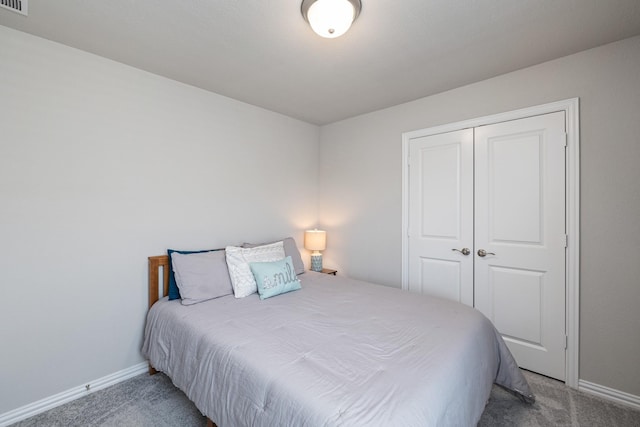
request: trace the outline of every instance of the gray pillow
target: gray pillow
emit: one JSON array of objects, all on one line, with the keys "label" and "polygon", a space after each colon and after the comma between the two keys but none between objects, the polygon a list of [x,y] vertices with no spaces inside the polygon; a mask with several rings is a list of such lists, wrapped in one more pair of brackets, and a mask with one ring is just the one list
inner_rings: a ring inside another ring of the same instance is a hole
[{"label": "gray pillow", "polygon": [[231,294],[233,291],[225,256],[225,251],[214,251],[210,252],[183,254],[176,252],[171,253],[172,263],[172,267],[174,271],[177,285],[181,296],[183,305],[189,305]]},{"label": "gray pillow", "polygon": [[[288,238],[282,239],[284,247],[285,256],[291,256],[294,268],[297,275],[301,274],[305,272],[304,264],[303,262],[295,240],[291,237],[286,237]],[[244,243],[241,247],[248,248],[252,248],[257,246],[261,246],[275,242],[270,242],[268,243],[255,244],[249,243]]]}]

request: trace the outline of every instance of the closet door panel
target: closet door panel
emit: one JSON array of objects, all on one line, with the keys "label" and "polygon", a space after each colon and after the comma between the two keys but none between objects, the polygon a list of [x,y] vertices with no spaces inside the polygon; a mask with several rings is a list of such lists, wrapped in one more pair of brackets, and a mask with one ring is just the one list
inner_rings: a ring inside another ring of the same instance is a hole
[{"label": "closet door panel", "polygon": [[475,128],[475,306],[491,320],[504,338],[520,366],[563,380],[565,376],[565,271],[564,152],[565,146],[564,113],[560,112]]},{"label": "closet door panel", "polygon": [[470,253],[473,249],[473,130],[468,129],[444,134],[416,138],[410,142],[409,153],[409,290],[454,300],[469,305],[473,305],[473,257]]},{"label": "closet door panel", "polygon": [[541,219],[543,215],[541,211],[543,206],[540,200],[541,192],[541,178],[543,162],[541,158],[543,146],[540,134],[535,132],[492,139],[487,146],[489,164],[484,179],[489,180],[486,184],[489,190],[488,213],[489,224],[487,240],[492,243],[509,243],[533,245],[540,245],[543,237]]}]

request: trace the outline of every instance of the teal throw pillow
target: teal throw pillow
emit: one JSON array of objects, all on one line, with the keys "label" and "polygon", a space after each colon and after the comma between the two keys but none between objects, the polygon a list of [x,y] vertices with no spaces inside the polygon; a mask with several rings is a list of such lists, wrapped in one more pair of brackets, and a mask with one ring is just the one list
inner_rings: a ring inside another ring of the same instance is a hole
[{"label": "teal throw pillow", "polygon": [[256,281],[260,299],[264,299],[292,291],[301,289],[301,284],[297,277],[295,269],[294,269],[291,256],[288,256],[282,260],[270,262],[253,262],[249,263],[251,270]]}]

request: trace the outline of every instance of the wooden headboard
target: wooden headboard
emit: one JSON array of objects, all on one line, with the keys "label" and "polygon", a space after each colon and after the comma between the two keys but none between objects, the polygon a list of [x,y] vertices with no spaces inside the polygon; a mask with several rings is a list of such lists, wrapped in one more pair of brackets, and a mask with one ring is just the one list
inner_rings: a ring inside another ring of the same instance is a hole
[{"label": "wooden headboard", "polygon": [[[169,260],[168,255],[162,255],[158,256],[154,256],[148,257],[149,269],[149,308],[162,297],[168,295],[169,283]],[[160,280],[159,271],[161,267],[163,271],[162,282]],[[162,283],[162,295],[160,295],[160,284]]]}]

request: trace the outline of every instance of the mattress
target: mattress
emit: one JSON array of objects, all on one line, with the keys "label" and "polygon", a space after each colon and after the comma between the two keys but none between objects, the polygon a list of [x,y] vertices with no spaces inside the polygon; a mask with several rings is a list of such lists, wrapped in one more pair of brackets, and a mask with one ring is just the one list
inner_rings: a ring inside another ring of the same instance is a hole
[{"label": "mattress", "polygon": [[308,272],[300,276],[303,289],[263,300],[256,294],[240,299],[228,296],[188,306],[164,298],[153,305],[148,315],[142,352],[154,368],[167,374],[200,411],[220,426],[362,426],[393,425],[405,426],[476,425],[484,409],[494,381],[528,401],[534,400],[529,386],[501,338],[489,320],[476,310],[461,304],[337,276]]}]

